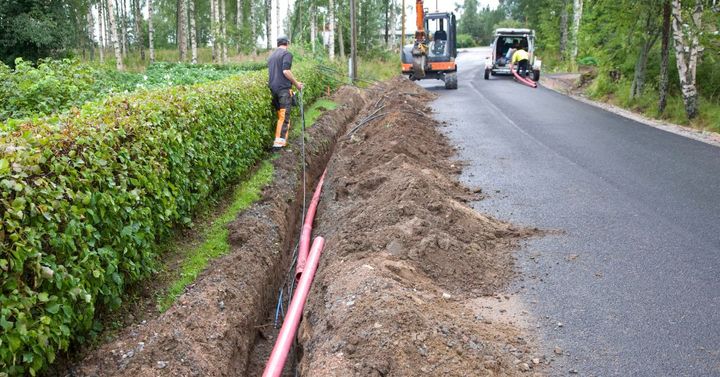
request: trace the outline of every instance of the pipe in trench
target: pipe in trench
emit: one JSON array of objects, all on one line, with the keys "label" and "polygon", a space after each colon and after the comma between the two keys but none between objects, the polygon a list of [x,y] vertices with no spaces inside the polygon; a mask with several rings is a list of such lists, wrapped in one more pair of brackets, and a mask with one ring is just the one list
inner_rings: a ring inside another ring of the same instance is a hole
[{"label": "pipe in trench", "polygon": [[291,346],[294,340],[296,333],[313,279],[318,266],[320,257],[323,250],[325,241],[323,237],[317,237],[312,244],[312,247],[307,258],[306,270],[302,274],[290,304],[283,324],[263,374],[263,377],[277,377],[281,375]]},{"label": "pipe in trench", "polygon": [[326,168],[319,180],[312,199],[309,205],[307,213],[302,227],[299,244],[295,278],[297,282],[300,278],[305,267],[310,249],[310,243],[312,231],[312,227],[317,208],[319,202],[323,184],[327,172]]}]

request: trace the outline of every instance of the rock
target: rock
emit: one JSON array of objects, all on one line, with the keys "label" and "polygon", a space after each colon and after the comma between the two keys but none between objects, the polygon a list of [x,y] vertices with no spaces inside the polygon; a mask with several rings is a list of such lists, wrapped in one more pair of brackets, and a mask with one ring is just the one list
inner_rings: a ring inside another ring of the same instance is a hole
[{"label": "rock", "polygon": [[562,348],[558,347],[555,347],[554,352],[554,353],[558,355],[562,355],[563,353],[563,352]]},{"label": "rock", "polygon": [[578,374],[579,372],[577,370],[573,369],[568,372],[571,374]]},{"label": "rock", "polygon": [[538,358],[533,358],[532,361],[532,363],[536,365],[540,363],[540,359]]},{"label": "rock", "polygon": [[530,370],[530,366],[526,363],[520,363],[519,365],[519,369],[523,372],[528,372]]},{"label": "rock", "polygon": [[452,296],[450,294],[443,292],[442,297],[445,299],[450,299]]},{"label": "rock", "polygon": [[159,369],[163,369],[167,367],[167,362],[163,361],[158,361],[156,364],[156,368]]}]

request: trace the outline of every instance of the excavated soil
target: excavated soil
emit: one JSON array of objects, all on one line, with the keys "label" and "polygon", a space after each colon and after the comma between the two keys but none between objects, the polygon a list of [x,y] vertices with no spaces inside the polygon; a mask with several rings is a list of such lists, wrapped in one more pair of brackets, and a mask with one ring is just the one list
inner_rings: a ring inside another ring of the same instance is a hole
[{"label": "excavated soil", "polygon": [[371,103],[350,128],[351,135],[341,138],[328,167],[328,174],[313,234],[326,237],[326,245],[306,309],[299,336],[302,347],[299,369],[302,376],[451,376],[520,375],[539,372],[540,360],[532,356],[533,348],[526,335],[520,316],[522,305],[509,296],[501,294],[513,276],[513,251],[521,239],[535,233],[477,213],[464,203],[478,198],[478,194],[458,183],[459,163],[452,158],[456,152],[439,130],[426,105],[434,96],[406,79],[397,79],[370,89]]},{"label": "excavated soil", "polygon": [[[262,200],[243,213],[229,226],[231,250],[229,254],[212,262],[169,310],[156,318],[133,325],[123,330],[116,339],[96,349],[67,373],[76,376],[246,376],[251,352],[258,333],[276,299],[277,288],[284,279],[290,260],[290,253],[297,237],[302,197],[302,176],[298,139],[274,161],[275,171],[272,184],[264,190]],[[330,156],[338,135],[365,104],[364,94],[354,88],[346,87],[339,90],[334,96],[339,108],[323,115],[307,133],[307,160],[310,168],[307,174],[308,191],[312,190],[313,178],[318,177]]]}]

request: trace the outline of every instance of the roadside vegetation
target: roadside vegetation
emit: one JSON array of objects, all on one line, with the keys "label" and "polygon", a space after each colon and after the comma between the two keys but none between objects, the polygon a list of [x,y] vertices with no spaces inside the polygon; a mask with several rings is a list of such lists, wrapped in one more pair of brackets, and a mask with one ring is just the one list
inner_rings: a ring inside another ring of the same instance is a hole
[{"label": "roadside vegetation", "polygon": [[490,41],[492,29],[499,27],[527,27],[535,30],[537,34],[536,54],[541,57],[545,72],[584,72],[584,92],[591,97],[642,113],[647,116],[720,133],[720,6],[714,2],[698,0],[588,1],[578,0],[506,0],[496,9],[478,9],[477,0],[465,0],[459,30],[470,35],[480,44],[487,45]]}]

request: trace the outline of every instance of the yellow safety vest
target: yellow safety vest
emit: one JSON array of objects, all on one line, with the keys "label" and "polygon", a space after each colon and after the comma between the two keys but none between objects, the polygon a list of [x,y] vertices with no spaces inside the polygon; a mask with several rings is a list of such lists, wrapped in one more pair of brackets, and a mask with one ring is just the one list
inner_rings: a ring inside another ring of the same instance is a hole
[{"label": "yellow safety vest", "polygon": [[513,54],[512,59],[512,64],[514,64],[522,60],[529,60],[529,56],[528,52],[524,50],[519,49]]}]

